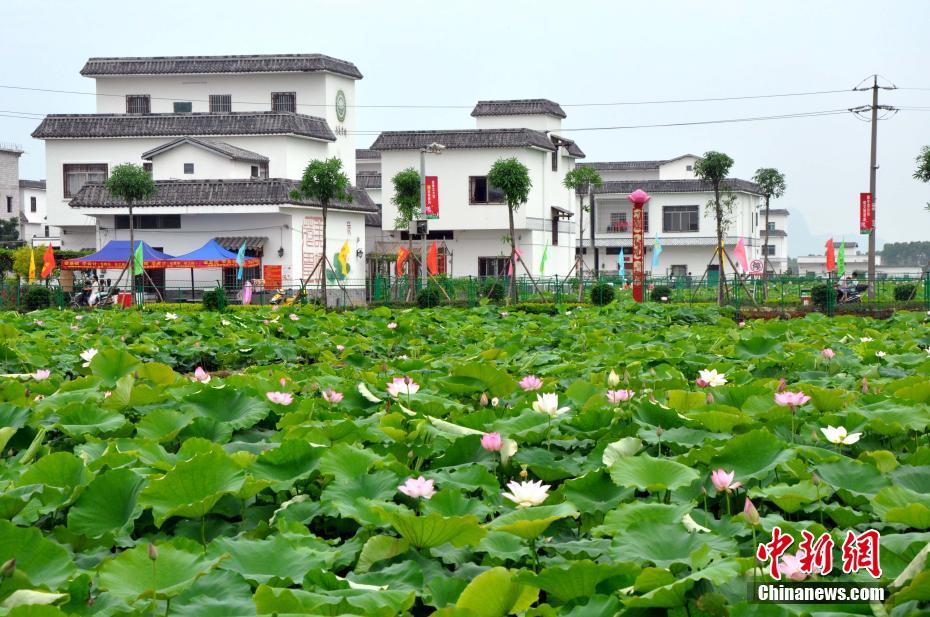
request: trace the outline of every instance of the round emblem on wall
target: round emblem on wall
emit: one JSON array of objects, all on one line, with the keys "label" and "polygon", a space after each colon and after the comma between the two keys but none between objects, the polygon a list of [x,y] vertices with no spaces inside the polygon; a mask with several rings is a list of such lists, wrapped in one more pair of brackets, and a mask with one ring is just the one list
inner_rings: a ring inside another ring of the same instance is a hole
[{"label": "round emblem on wall", "polygon": [[347,108],[347,104],[345,95],[343,91],[339,90],[336,95],[335,103],[335,107],[337,118],[340,122],[344,122],[346,117]]}]

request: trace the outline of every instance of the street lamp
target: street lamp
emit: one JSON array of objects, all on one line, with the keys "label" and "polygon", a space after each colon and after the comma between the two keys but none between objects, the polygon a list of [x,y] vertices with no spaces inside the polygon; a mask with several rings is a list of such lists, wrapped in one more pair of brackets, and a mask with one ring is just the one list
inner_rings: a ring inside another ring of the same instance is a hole
[{"label": "street lamp", "polygon": [[651,198],[643,189],[637,189],[627,197],[633,205],[632,222],[633,274],[633,294],[635,302],[643,302],[644,298],[644,218],[643,207]]},{"label": "street lamp", "polygon": [[427,146],[420,148],[420,212],[423,222],[423,227],[421,235],[421,278],[424,289],[428,283],[428,271],[426,266],[427,250],[426,246],[427,234],[426,189],[426,164],[425,162],[426,154],[434,154],[439,155],[447,146],[434,142]]}]

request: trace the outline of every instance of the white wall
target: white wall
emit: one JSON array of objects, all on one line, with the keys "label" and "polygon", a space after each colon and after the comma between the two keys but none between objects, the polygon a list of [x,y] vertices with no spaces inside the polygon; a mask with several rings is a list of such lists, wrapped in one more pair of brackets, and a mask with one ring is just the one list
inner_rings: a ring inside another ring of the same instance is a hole
[{"label": "white wall", "polygon": [[603,181],[619,181],[642,180],[655,180],[659,179],[659,172],[657,168],[650,170],[597,170]]},{"label": "white wall", "polygon": [[[659,166],[659,179],[665,180],[678,179],[693,179],[696,177],[693,170],[693,166],[699,158],[689,155],[668,162]],[[692,167],[692,170],[687,168]]]},{"label": "white wall", "polygon": [[[232,160],[225,156],[188,143],[176,147],[154,156],[152,160],[153,168],[153,179],[158,180],[228,179],[238,178],[243,179],[250,178],[252,163],[236,160]],[[184,166],[187,162],[194,164],[193,173],[189,174],[184,174]]]}]

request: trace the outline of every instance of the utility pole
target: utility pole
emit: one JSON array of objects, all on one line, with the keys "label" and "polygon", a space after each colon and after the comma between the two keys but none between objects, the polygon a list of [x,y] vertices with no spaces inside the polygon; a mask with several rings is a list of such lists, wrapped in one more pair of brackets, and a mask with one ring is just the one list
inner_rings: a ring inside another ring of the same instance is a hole
[{"label": "utility pole", "polygon": [[594,186],[589,184],[589,201],[590,213],[589,232],[591,243],[593,258],[593,271],[595,280],[597,280],[599,276],[599,256],[596,244],[596,228],[595,197]]}]

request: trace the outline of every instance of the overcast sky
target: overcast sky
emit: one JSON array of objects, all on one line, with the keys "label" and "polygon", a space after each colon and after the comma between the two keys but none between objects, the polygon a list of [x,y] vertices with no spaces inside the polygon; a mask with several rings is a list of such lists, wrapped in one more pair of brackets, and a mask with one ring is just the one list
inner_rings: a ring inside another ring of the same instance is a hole
[{"label": "overcast sky", "polygon": [[[701,2],[479,1],[369,1],[343,0],[287,2],[161,0],[157,2],[6,0],[1,3],[0,84],[92,92],[94,83],[78,74],[87,57],[267,53],[324,53],[354,62],[365,76],[357,88],[358,104],[462,105],[451,109],[356,109],[359,131],[472,128],[469,106],[479,99],[547,97],[566,106],[565,128],[672,123],[842,109],[869,103],[869,93],[860,92],[736,101],[626,106],[580,106],[576,104],[737,96],[850,89],[875,72],[900,88],[880,93],[880,103],[928,110],[903,110],[879,125],[878,242],[930,239],[930,187],[911,179],[919,147],[930,143],[930,1],[900,0],[885,4],[861,1]],[[685,127],[570,132],[592,161],[672,158],[678,154],[722,150],[735,159],[733,175],[748,179],[758,167],[776,167],[787,175],[788,192],[777,204],[791,209],[791,254],[821,250],[826,236],[858,240],[858,192],[868,190],[869,125],[848,114],[808,118]],[[93,96],[0,90],[0,139],[24,146],[20,173],[27,178],[46,177],[43,144],[28,137],[40,120],[2,117],[7,112],[89,113],[94,111]],[[374,135],[357,135],[357,147],[368,147]]]}]

